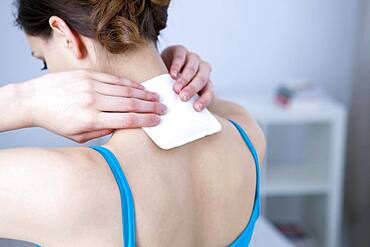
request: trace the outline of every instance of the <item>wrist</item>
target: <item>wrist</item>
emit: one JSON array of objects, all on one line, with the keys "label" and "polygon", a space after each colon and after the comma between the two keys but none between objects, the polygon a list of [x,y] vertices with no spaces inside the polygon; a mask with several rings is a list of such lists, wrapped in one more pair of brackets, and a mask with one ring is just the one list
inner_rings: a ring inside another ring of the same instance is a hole
[{"label": "wrist", "polygon": [[14,99],[18,101],[18,111],[21,117],[24,127],[33,127],[37,126],[34,112],[35,110],[33,106],[34,104],[32,97],[33,91],[33,85],[32,80],[28,80],[30,81],[25,81],[20,83],[14,84],[13,83]]}]

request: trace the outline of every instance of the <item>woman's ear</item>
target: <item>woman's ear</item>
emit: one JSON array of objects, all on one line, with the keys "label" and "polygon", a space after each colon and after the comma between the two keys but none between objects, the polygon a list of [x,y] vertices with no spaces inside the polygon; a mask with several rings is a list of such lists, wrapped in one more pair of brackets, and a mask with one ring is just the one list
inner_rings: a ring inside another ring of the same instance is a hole
[{"label": "woman's ear", "polygon": [[49,24],[53,31],[56,38],[61,42],[63,42],[63,44],[66,48],[71,49],[74,55],[77,59],[83,59],[86,55],[86,48],[84,42],[83,44],[83,40],[79,34],[73,30],[71,30],[64,20],[56,16],[53,16],[49,18]]}]

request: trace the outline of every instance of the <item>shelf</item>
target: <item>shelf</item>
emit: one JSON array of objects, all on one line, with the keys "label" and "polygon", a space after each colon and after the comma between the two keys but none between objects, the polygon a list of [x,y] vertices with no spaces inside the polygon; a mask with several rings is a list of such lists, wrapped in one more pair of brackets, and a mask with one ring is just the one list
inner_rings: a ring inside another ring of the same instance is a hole
[{"label": "shelf", "polygon": [[[347,122],[347,111],[345,106],[328,98],[322,98],[308,104],[302,102],[292,107],[284,108],[275,104],[273,94],[256,94],[252,95],[234,92],[223,92],[223,97],[240,104],[258,121],[266,137],[267,145],[264,163],[261,167],[261,184],[262,212],[269,220],[296,221],[304,225],[309,225],[313,231],[302,243],[292,242],[292,245],[299,247],[335,247],[339,246],[341,233],[342,191]],[[273,246],[271,245],[259,245],[263,246]]]},{"label": "shelf", "polygon": [[289,196],[290,195],[314,195],[323,194],[328,191],[328,183],[325,174],[322,170],[320,166],[316,165],[291,165],[269,164],[266,173],[266,184],[262,185],[261,189],[261,193],[264,195],[274,196],[283,195]]},{"label": "shelf", "polygon": [[225,98],[237,102],[243,106],[262,124],[282,124],[305,123],[329,123],[335,121],[340,118],[345,114],[345,108],[341,105],[329,99],[325,98],[319,101],[316,106],[309,107],[305,106],[292,108],[284,108],[277,105],[273,102],[273,96],[269,95],[240,95],[236,94],[230,95],[225,94]]},{"label": "shelf", "polygon": [[319,244],[318,241],[312,239],[308,239],[310,240],[307,240],[303,242],[295,242],[293,241],[294,246],[297,247],[318,247],[323,245],[321,244]]},{"label": "shelf", "polygon": [[263,247],[267,246],[280,247],[295,247],[295,245],[289,240],[267,219],[262,216],[261,216],[256,223],[254,232],[253,236],[251,240],[250,247]]},{"label": "shelf", "polygon": [[292,223],[301,229],[304,233],[305,236],[301,238],[298,238],[292,239],[287,236],[278,229],[275,225],[273,226],[277,232],[278,232],[288,240],[291,245],[291,246],[298,247],[318,247],[323,246],[323,243],[316,239],[312,233],[308,228],[306,225],[304,225],[297,223],[296,224]]}]

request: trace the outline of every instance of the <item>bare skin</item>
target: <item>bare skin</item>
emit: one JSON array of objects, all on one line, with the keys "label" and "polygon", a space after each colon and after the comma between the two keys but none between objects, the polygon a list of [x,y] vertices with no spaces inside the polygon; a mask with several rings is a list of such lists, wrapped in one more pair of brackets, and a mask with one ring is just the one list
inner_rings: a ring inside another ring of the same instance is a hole
[{"label": "bare skin", "polygon": [[[263,134],[255,121],[242,107],[230,102],[215,99],[208,108],[222,124],[222,131],[178,148],[166,151],[159,149],[141,129],[116,130],[109,141],[103,145],[111,150],[117,157],[130,185],[135,202],[137,241],[138,246],[227,246],[238,236],[248,223],[254,202],[256,175],[254,159],[236,128],[224,118],[230,118],[238,122],[248,133],[262,161],[264,155],[265,145]],[[44,247],[73,246],[99,246],[112,247],[123,246],[121,206],[119,190],[111,171],[103,157],[95,151],[86,147],[70,147],[66,148],[21,148],[0,150],[0,237],[24,240],[40,244]],[[101,66],[100,71],[114,74],[136,81],[142,82],[154,76],[168,72],[164,63],[151,44],[133,53],[113,59],[109,68]],[[53,46],[60,48],[66,37],[72,40],[71,54],[64,56],[70,67],[80,63],[85,68],[89,66],[89,58],[84,58],[78,49],[81,45],[72,43],[83,39],[69,36],[75,35],[60,27],[61,23],[51,23],[52,27],[60,28],[48,44],[48,50],[53,51]],[[33,40],[30,45],[41,54],[37,46],[47,45],[39,40]],[[53,52],[43,55],[50,58],[48,67],[62,68],[63,64],[54,64],[49,56]],[[89,54],[92,41],[86,40],[82,44]]]},{"label": "bare skin", "polygon": [[[220,116],[215,115],[224,129],[219,133],[169,151],[160,150],[140,129],[125,130],[115,134],[104,146],[108,148],[116,155],[129,182],[135,202],[138,246],[227,246],[237,237],[248,222],[253,206],[256,180],[254,160],[241,137],[233,125]],[[0,151],[0,201],[7,202],[1,204],[0,216],[2,220],[0,228],[0,236],[39,243],[43,246],[123,246],[120,196],[117,184],[104,158],[94,150],[85,147],[71,148],[51,148],[47,149],[31,148],[10,149]],[[233,115],[232,119],[238,122],[249,134],[262,159],[264,148],[263,136],[255,122],[247,115]]]}]

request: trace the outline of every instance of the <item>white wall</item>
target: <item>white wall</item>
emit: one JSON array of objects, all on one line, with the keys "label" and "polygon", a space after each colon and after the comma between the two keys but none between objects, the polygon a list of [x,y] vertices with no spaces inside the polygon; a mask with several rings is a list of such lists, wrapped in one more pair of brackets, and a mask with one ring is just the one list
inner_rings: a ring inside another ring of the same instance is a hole
[{"label": "white wall", "polygon": [[320,83],[336,98],[346,102],[352,75],[352,58],[355,27],[357,19],[358,0],[288,0],[282,1],[252,0],[173,0],[170,12],[170,19],[168,28],[163,34],[163,44],[181,43],[198,52],[212,63],[214,68],[213,78],[219,92],[240,89],[246,92],[256,92],[270,90],[280,81],[295,79],[303,79]]},{"label": "white wall", "polygon": [[42,67],[42,63],[31,56],[31,51],[26,42],[25,36],[14,24],[15,19],[13,15],[14,9],[12,5],[13,0],[2,0],[0,3],[0,24],[1,36],[0,43],[1,41],[0,50],[0,85],[11,82],[16,82],[35,77],[41,74],[40,68]]},{"label": "white wall", "polygon": [[[179,43],[184,44],[210,61],[214,67],[213,78],[218,89],[229,90],[240,88],[248,92],[269,90],[279,82],[289,79],[306,79],[320,83],[335,97],[342,100],[346,100],[352,75],[352,59],[355,33],[358,15],[358,0],[288,0],[282,1],[252,0],[172,0],[168,27],[162,36],[162,46]],[[40,74],[39,68],[43,65],[30,56],[30,51],[23,35],[13,24],[14,20],[11,9],[12,0],[1,0],[0,5],[0,26],[2,34],[0,50],[0,84],[26,79]]]}]

